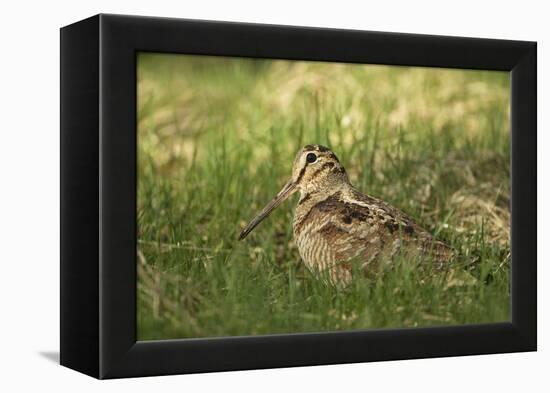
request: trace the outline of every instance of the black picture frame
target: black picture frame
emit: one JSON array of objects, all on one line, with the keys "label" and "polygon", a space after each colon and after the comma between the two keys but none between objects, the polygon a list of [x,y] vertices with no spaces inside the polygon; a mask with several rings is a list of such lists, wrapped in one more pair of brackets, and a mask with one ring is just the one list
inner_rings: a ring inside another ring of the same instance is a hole
[{"label": "black picture frame", "polygon": [[[108,378],[313,365],[527,351],[536,351],[536,42],[530,42],[233,23],[101,14],[62,28],[61,35],[61,364],[97,378]],[[512,187],[511,227],[512,231],[512,322],[494,324],[237,337],[136,342],[136,55],[138,51],[379,64],[511,71]]]}]

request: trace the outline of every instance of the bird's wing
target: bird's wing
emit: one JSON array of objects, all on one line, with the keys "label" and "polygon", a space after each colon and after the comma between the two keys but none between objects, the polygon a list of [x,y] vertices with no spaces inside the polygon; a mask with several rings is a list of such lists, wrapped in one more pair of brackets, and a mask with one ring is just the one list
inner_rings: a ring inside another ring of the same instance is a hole
[{"label": "bird's wing", "polygon": [[413,221],[409,216],[383,201],[359,193],[355,193],[332,201],[328,198],[326,203],[321,203],[313,207],[310,214],[317,215],[320,223],[318,233],[337,250],[336,256],[337,260],[346,260],[360,256],[367,264],[380,257],[388,258],[405,249],[414,251],[419,254],[429,254],[437,260],[444,260],[450,257],[452,250],[442,242],[435,241],[429,233]]}]

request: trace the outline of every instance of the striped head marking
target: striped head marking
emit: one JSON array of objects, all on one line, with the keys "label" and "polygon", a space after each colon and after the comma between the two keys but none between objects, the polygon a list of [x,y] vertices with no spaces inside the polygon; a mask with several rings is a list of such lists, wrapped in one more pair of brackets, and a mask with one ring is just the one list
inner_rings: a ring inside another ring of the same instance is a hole
[{"label": "striped head marking", "polygon": [[292,173],[292,180],[296,186],[302,193],[321,192],[331,190],[343,183],[350,183],[344,168],[340,163],[336,155],[326,147],[319,145],[305,145],[297,155],[294,162]]},{"label": "striped head marking", "polygon": [[281,190],[241,232],[239,236],[240,240],[245,238],[251,231],[285,200],[297,191],[301,191],[302,195],[314,192],[332,192],[344,184],[350,184],[344,168],[340,163],[336,155],[326,147],[319,145],[306,145],[297,154],[293,164],[292,175],[289,181],[285,184]]}]

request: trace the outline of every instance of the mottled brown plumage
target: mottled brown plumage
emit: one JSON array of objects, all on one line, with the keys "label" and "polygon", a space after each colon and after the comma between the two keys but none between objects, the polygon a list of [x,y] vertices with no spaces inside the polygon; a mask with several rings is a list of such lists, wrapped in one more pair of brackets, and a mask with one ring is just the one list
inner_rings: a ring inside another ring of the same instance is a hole
[{"label": "mottled brown plumage", "polygon": [[327,272],[333,283],[346,283],[350,281],[352,268],[351,261],[359,261],[361,269],[367,273],[374,270],[381,263],[391,263],[393,257],[399,254],[406,257],[427,256],[441,267],[453,257],[453,250],[443,243],[434,239],[431,235],[400,210],[378,199],[361,193],[351,185],[345,170],[334,153],[324,146],[318,145],[307,145],[297,155],[293,166],[292,177],[277,195],[241,232],[239,239],[244,238],[283,201],[295,192],[300,191],[301,196],[296,208],[293,227],[294,238],[303,261],[312,272]]}]

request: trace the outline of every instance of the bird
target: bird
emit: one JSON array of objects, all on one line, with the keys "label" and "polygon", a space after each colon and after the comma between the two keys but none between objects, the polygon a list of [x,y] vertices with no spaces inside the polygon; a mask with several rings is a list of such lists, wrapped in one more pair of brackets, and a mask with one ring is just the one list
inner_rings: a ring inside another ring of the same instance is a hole
[{"label": "bird", "polygon": [[359,263],[359,271],[367,275],[378,270],[379,266],[390,263],[398,254],[410,259],[418,257],[431,260],[435,266],[442,267],[449,263],[456,254],[453,248],[438,240],[406,214],[397,208],[382,200],[362,193],[352,185],[345,169],[334,152],[324,146],[317,144],[303,146],[294,159],[291,177],[277,194],[240,232],[238,240],[242,240],[275,209],[297,191],[301,194],[296,206],[293,223],[293,236],[301,258],[310,272],[322,273],[331,284],[348,286],[352,279],[354,263]]}]

